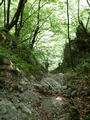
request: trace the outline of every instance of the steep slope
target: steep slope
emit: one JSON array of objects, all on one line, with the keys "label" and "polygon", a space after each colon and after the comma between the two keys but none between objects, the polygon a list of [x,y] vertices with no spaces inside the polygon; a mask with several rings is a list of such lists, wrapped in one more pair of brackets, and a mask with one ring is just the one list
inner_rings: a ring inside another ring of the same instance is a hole
[{"label": "steep slope", "polygon": [[0,55],[3,55],[7,57],[11,60],[14,65],[14,67],[18,67],[19,69],[23,70],[24,73],[28,76],[32,75],[36,77],[38,81],[39,80],[43,77],[43,73],[46,73],[47,71],[38,61],[36,58],[36,57],[33,50],[30,50],[29,46],[24,44],[19,44],[19,38],[17,39],[12,36],[8,33],[6,33],[2,31],[0,33]]}]

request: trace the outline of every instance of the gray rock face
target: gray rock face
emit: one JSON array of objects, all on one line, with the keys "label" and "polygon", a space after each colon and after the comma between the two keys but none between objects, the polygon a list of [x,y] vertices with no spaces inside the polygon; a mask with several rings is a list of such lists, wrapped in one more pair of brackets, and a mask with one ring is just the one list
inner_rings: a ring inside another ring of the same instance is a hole
[{"label": "gray rock face", "polygon": [[32,109],[28,108],[25,104],[24,106],[24,103],[20,102],[21,103],[13,103],[10,101],[6,99],[1,101],[0,102],[0,120],[32,120],[36,119],[35,114],[37,116],[38,115],[39,116],[37,112],[33,109],[31,108]]},{"label": "gray rock face", "polygon": [[67,81],[66,76],[62,73],[58,73],[60,74],[54,74],[56,75],[49,74],[47,77],[43,78],[42,82],[41,80],[41,85],[43,89],[45,88],[47,90],[52,89],[50,90],[56,93],[60,93],[64,90],[62,89],[66,89],[67,87]]},{"label": "gray rock face", "polygon": [[54,118],[56,115],[57,117],[60,116],[60,111],[62,111],[63,107],[65,104],[60,97],[51,97],[44,99],[41,105],[42,105],[43,110],[45,111],[49,118],[50,117],[52,116]]},{"label": "gray rock face", "polygon": [[29,84],[30,81],[26,78],[24,76],[20,81],[21,86],[22,85]]},{"label": "gray rock face", "polygon": [[30,117],[31,115],[31,111],[24,106],[25,105],[20,106],[17,108],[15,107],[13,103],[12,103],[6,99],[7,100],[0,101],[0,120],[27,120],[25,119],[29,120],[33,120],[30,118],[28,118],[27,113]]},{"label": "gray rock face", "polygon": [[[65,89],[67,86],[67,80],[64,74],[60,73],[58,74],[54,74],[56,75],[49,74],[40,81],[42,82],[32,82],[32,80],[29,80],[26,78],[25,77],[19,81],[18,85],[18,89],[13,90],[13,89],[10,91],[4,90],[6,91],[0,91],[0,120],[70,120],[69,116],[71,115],[67,112],[64,113],[65,109],[67,109],[67,104],[69,103],[64,101],[62,96],[60,96],[60,92],[61,94],[64,88]],[[22,92],[19,91],[22,90]],[[55,93],[59,92],[58,93],[58,94]],[[50,93],[52,94],[49,94]]]}]

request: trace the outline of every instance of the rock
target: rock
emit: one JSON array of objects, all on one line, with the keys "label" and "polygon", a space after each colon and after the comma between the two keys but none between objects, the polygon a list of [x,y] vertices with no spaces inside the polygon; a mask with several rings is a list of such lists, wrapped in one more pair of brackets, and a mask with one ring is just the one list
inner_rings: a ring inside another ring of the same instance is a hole
[{"label": "rock", "polygon": [[29,103],[29,102],[33,104],[31,105],[34,105],[38,103],[39,101],[39,95],[40,97],[39,93],[35,92],[32,90],[28,90],[26,91],[19,95],[19,96],[21,100],[21,101],[27,103],[25,102]]},{"label": "rock", "polygon": [[0,120],[32,120],[36,119],[32,114],[31,110],[26,107],[23,103],[19,103],[16,108],[15,105],[6,99],[1,101],[0,102]]},{"label": "rock", "polygon": [[76,95],[77,91],[75,90],[74,89],[71,93],[71,97],[72,96]]},{"label": "rock", "polygon": [[[67,102],[63,100],[63,99],[60,95],[63,91],[67,89],[67,80],[65,75],[61,73],[57,74],[49,74],[48,72],[48,75],[43,77],[43,78],[40,82],[36,80],[36,78],[32,76],[30,76],[30,80],[26,78],[24,74],[15,74],[14,75],[15,71],[14,69],[13,72],[8,69],[9,65],[9,63],[4,62],[4,64],[0,66],[2,66],[3,72],[1,72],[0,71],[1,78],[0,82],[1,81],[3,77],[5,80],[5,84],[6,86],[4,90],[2,88],[2,92],[0,89],[0,120],[41,120],[45,119],[60,120],[70,120],[66,112],[62,112],[66,110]],[[4,84],[2,80],[2,85]],[[5,70],[7,71],[5,72],[4,72]],[[17,73],[19,72],[18,70]]]},{"label": "rock", "polygon": [[54,77],[55,81],[59,82],[62,86],[67,85],[67,80],[66,76],[62,73],[57,73],[59,74],[55,74]]},{"label": "rock", "polygon": [[[48,97],[50,98],[45,98],[41,104],[41,106],[43,109],[43,110],[48,117],[48,118],[52,118],[50,117],[54,118],[51,120],[62,120],[59,118],[66,118],[68,119],[64,119],[66,120],[70,120],[68,118],[70,117],[67,118],[67,114],[68,113],[65,114],[66,116],[62,116],[62,112],[66,107],[65,108],[66,104],[62,99],[61,97]],[[59,119],[56,119],[57,118]]]},{"label": "rock", "polygon": [[18,88],[19,92],[24,92],[24,88],[20,85],[18,85]]},{"label": "rock", "polygon": [[36,80],[36,78],[32,75],[30,76],[31,80]]},{"label": "rock", "polygon": [[11,93],[13,90],[13,88],[11,86],[9,90]]},{"label": "rock", "polygon": [[24,77],[20,80],[20,84],[23,85],[30,84],[29,80],[25,77]]},{"label": "rock", "polygon": [[66,114],[62,114],[58,120],[70,120],[70,113],[64,113]]},{"label": "rock", "polygon": [[18,116],[18,112],[12,103],[6,99],[2,101],[0,101],[0,120],[5,120],[3,119],[8,120],[17,120]]},{"label": "rock", "polygon": [[72,88],[67,88],[65,91],[65,93],[69,96],[71,96]]},{"label": "rock", "polygon": [[61,73],[57,74],[54,75],[50,74],[46,77],[42,79],[44,80],[41,81],[42,88],[47,88],[48,90],[52,89],[52,91],[54,91],[56,93],[61,93],[63,89],[66,89],[67,87],[67,80],[65,75]]}]

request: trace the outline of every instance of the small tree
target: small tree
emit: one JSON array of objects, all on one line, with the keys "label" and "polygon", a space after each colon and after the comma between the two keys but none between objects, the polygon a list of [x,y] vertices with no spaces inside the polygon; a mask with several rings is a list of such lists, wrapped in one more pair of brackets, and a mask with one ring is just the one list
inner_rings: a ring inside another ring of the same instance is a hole
[{"label": "small tree", "polygon": [[75,71],[73,65],[73,60],[72,56],[71,43],[70,36],[69,27],[70,29],[69,24],[70,24],[69,21],[69,1],[67,0],[67,18],[68,26],[67,24],[68,31],[68,35],[69,45],[70,55],[70,59],[71,65],[73,70]]}]

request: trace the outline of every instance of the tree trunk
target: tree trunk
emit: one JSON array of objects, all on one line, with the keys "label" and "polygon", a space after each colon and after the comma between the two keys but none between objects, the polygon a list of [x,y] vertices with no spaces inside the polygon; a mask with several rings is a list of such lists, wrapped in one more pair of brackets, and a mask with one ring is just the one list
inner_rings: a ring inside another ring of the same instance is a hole
[{"label": "tree trunk", "polygon": [[7,13],[7,27],[9,25],[9,21],[10,11],[10,6],[11,0],[8,0],[8,4]]},{"label": "tree trunk", "polygon": [[6,25],[6,0],[4,0],[4,28]]},{"label": "tree trunk", "polygon": [[70,59],[72,70],[74,70],[75,72],[73,65],[73,60],[72,56],[71,43],[70,36],[69,27],[70,23],[69,25],[69,4],[68,0],[67,1],[67,15],[68,27],[67,25],[68,29],[68,35],[69,45],[70,55]]},{"label": "tree trunk", "polygon": [[16,26],[17,29],[15,29],[15,36],[18,37],[19,37],[20,33],[20,31],[23,25],[22,26],[23,20],[23,16],[24,8],[25,4],[23,4],[23,5],[20,16],[20,21],[18,27],[16,24],[17,28]]},{"label": "tree trunk", "polygon": [[32,41],[30,48],[33,49],[34,44],[36,40],[36,37],[38,33],[39,28],[38,25],[34,33]]},{"label": "tree trunk", "polygon": [[32,41],[30,48],[33,49],[34,44],[36,40],[36,37],[40,28],[39,26],[40,20],[40,6],[41,0],[39,0],[38,7],[37,22],[37,26],[34,33]]},{"label": "tree trunk", "polygon": [[23,3],[24,5],[26,0],[20,0],[18,6],[16,13],[15,13],[13,18],[9,25],[6,26],[7,31],[9,31],[16,25],[18,21],[22,10],[23,5]]}]

